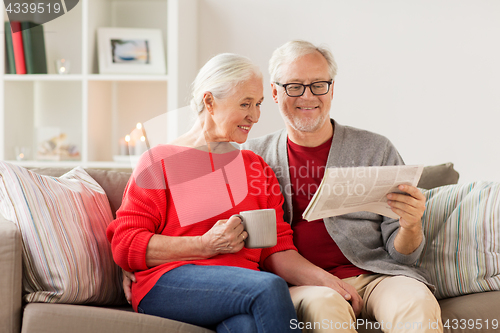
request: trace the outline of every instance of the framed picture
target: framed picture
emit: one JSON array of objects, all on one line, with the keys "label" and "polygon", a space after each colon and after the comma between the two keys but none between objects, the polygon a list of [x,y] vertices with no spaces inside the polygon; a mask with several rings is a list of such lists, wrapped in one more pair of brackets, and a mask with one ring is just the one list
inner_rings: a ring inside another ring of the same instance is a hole
[{"label": "framed picture", "polygon": [[157,29],[114,28],[97,28],[98,40],[99,70],[99,74],[166,74],[165,59],[165,55],[161,30]]}]

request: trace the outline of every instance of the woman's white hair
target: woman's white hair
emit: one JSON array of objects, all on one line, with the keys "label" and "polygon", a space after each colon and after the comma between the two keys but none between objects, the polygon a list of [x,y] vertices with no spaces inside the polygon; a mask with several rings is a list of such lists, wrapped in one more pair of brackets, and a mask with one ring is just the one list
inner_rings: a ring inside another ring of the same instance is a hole
[{"label": "woman's white hair", "polygon": [[215,56],[208,61],[200,70],[192,84],[192,98],[190,104],[192,109],[199,114],[204,110],[204,106],[203,97],[206,92],[211,92],[214,97],[219,98],[223,98],[227,97],[234,87],[254,76],[263,77],[258,67],[251,62],[248,58],[236,54],[228,53],[223,53]]},{"label": "woman's white hair", "polygon": [[300,57],[317,51],[323,55],[328,64],[330,77],[333,81],[337,74],[337,65],[331,52],[327,47],[321,46],[317,46],[309,42],[301,40],[294,40],[286,43],[274,51],[269,62],[269,67],[270,79],[272,83],[280,81],[283,74],[281,70],[282,65],[293,61]]}]

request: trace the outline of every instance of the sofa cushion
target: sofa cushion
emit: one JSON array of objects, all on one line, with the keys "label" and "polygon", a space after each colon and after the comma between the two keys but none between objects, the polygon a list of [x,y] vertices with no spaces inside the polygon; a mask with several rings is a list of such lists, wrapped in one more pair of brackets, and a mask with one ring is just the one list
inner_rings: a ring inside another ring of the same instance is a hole
[{"label": "sofa cushion", "polygon": [[184,333],[188,332],[193,333],[213,333],[213,331],[200,327],[185,323],[150,315],[135,313],[130,306],[127,311],[116,309],[76,305],[58,304],[38,304],[32,303],[27,305],[24,311],[22,327],[24,332],[68,333],[109,332],[132,333]]},{"label": "sofa cushion", "polygon": [[417,186],[424,189],[429,189],[446,185],[457,184],[459,178],[459,174],[454,168],[453,163],[446,163],[444,164],[429,166],[424,167],[421,177]]},{"label": "sofa cushion", "polygon": [[44,302],[110,304],[123,303],[120,268],[113,262],[110,246],[106,237],[106,228],[113,218],[106,194],[96,181],[79,166],[59,178],[39,175],[20,167],[0,161],[0,211],[5,218],[15,223],[20,230],[23,242],[23,282],[24,298],[25,302]]},{"label": "sofa cushion", "polygon": [[116,217],[116,212],[121,205],[123,194],[127,183],[132,173],[111,171],[94,169],[86,169],[90,176],[97,181],[104,190],[108,198],[112,212],[114,217]]},{"label": "sofa cushion", "polygon": [[[131,172],[122,172],[109,170],[91,169],[85,169],[90,176],[103,188],[106,193],[114,217],[116,217],[116,210],[120,207],[125,187],[131,175]],[[34,168],[30,171],[43,175],[58,177],[71,170],[68,168],[53,168],[48,167],[44,168]]]},{"label": "sofa cushion", "polygon": [[422,220],[426,243],[418,264],[428,271],[430,282],[436,286],[436,295],[438,299],[485,291],[500,290],[500,183],[490,182],[474,182],[465,184],[450,185],[424,191],[426,198],[426,208]]},{"label": "sofa cushion", "polygon": [[500,308],[500,291],[493,291],[487,292],[471,294],[458,297],[443,299],[439,301],[442,311],[442,317],[445,332],[462,333],[480,332],[483,333],[492,332],[500,332],[500,317],[498,309]]},{"label": "sofa cushion", "polygon": [[[494,291],[490,292],[485,292],[444,299],[439,301],[442,313],[442,320],[444,327],[443,333],[497,333],[500,328],[500,320],[498,310],[500,307],[500,291]],[[363,325],[358,326],[358,333],[382,333],[381,329],[375,329],[381,325],[373,321],[365,321]]]}]

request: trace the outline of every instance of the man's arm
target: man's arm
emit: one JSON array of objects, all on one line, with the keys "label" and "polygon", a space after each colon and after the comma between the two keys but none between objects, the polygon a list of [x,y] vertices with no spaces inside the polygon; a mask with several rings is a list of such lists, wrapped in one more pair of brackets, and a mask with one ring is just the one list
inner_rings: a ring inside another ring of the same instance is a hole
[{"label": "man's arm", "polygon": [[356,315],[360,315],[362,308],[364,302],[354,287],[319,267],[313,264],[303,257],[296,250],[287,250],[285,251],[277,252],[266,258],[263,264],[265,270],[275,273],[289,283],[298,286],[304,285],[319,286],[325,286],[331,288],[336,291],[348,301],[350,302]]},{"label": "man's arm", "polygon": [[[423,247],[425,240],[423,233],[421,219],[425,209],[425,196],[414,186],[401,185],[399,189],[408,194],[402,194],[392,193],[387,196],[389,206],[391,207],[393,212],[400,216],[399,221],[394,223],[400,224],[396,229],[391,228],[395,236],[385,233],[387,243],[386,247],[391,257],[400,262],[406,264],[414,264],[418,258]],[[387,141],[382,165],[403,165],[404,163],[397,150],[390,141]]]},{"label": "man's arm", "polygon": [[388,194],[388,203],[392,210],[394,212],[400,216],[399,222],[400,226],[394,241],[394,247],[397,252],[405,255],[409,255],[418,249],[424,238],[421,219],[425,209],[425,196],[421,193],[419,189],[413,186],[404,185],[400,185],[399,188],[402,191],[407,193],[407,195],[394,193]]}]

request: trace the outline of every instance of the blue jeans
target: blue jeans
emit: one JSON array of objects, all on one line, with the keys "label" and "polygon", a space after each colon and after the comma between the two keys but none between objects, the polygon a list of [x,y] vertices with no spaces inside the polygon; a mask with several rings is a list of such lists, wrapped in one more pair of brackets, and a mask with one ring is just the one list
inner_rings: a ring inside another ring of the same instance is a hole
[{"label": "blue jeans", "polygon": [[216,330],[218,332],[235,332],[239,333],[254,332],[264,333],[293,332],[289,325],[292,319],[297,320],[295,311],[286,282],[281,278],[271,273],[255,271],[237,267],[184,265],[165,273],[141,301],[138,307],[139,312],[176,320]]}]

